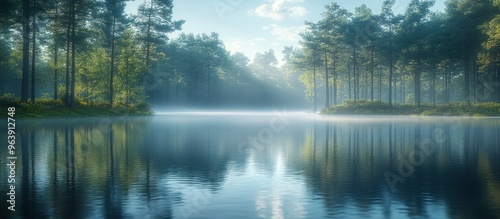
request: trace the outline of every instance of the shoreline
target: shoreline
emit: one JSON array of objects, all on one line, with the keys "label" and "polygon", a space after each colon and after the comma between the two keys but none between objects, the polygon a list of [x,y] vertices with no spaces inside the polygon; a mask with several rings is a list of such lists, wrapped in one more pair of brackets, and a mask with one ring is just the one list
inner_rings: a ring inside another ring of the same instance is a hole
[{"label": "shoreline", "polygon": [[[356,101],[348,100],[341,104],[325,109],[324,108],[317,114],[322,115],[355,116],[401,116],[440,117],[468,117],[475,118],[500,117],[500,103],[493,102],[472,104],[469,106],[461,102],[445,104],[436,104],[436,106],[429,104],[422,104],[419,109],[415,105],[405,104],[395,104],[391,107],[387,103],[377,100],[373,101],[361,99]],[[0,112],[0,119],[7,119],[7,111],[9,107],[15,107],[15,118],[20,119],[54,119],[85,118],[128,117],[153,116],[157,114],[149,104],[144,104],[128,107],[121,105],[111,107],[106,104],[95,104],[93,105],[79,104],[72,108],[65,106],[62,101],[48,100],[41,100],[33,104],[14,101],[2,102],[0,105]],[[230,112],[225,109],[224,112]]]},{"label": "shoreline", "polygon": [[87,105],[79,104],[73,108],[65,106],[62,101],[54,101],[39,101],[34,104],[27,103],[23,103],[16,101],[3,102],[0,106],[0,119],[7,119],[7,111],[9,107],[15,107],[15,113],[14,118],[19,119],[57,119],[80,118],[99,118],[112,117],[135,116],[150,116],[155,114],[149,105],[139,107],[113,106],[112,108],[107,105],[102,104],[100,105]]},{"label": "shoreline", "polygon": [[418,108],[412,104],[394,104],[392,107],[388,104],[384,102],[376,100],[372,101],[366,100],[359,100],[356,102],[349,100],[342,104],[333,106],[329,108],[320,110],[320,115],[386,115],[419,116],[448,116],[471,117],[500,117],[500,103],[491,102],[472,104],[469,106],[462,102],[443,104],[436,104],[435,106],[431,104],[423,104]]}]

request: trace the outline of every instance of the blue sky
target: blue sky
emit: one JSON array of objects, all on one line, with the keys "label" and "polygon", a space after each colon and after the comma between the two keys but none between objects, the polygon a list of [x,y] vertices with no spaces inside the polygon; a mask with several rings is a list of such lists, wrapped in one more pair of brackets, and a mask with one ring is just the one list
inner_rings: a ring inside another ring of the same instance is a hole
[{"label": "blue sky", "polygon": [[[186,19],[182,32],[195,34],[217,32],[225,43],[226,49],[234,53],[238,51],[243,52],[251,61],[257,52],[262,53],[270,49],[274,50],[279,61],[283,58],[281,52],[285,46],[297,46],[300,38],[297,34],[304,30],[304,21],[311,21],[315,22],[321,19],[321,14],[324,10],[324,6],[332,2],[336,2],[344,8],[353,12],[355,7],[365,4],[375,13],[379,13],[383,0],[337,0],[333,1],[319,0],[174,0],[174,20]],[[410,0],[396,0],[393,10],[398,13],[403,13]],[[127,13],[136,13],[137,7],[145,1],[138,0],[127,3]],[[444,10],[444,0],[435,0],[436,2],[432,9],[433,11]],[[178,33],[173,33],[168,37],[175,38]]]}]

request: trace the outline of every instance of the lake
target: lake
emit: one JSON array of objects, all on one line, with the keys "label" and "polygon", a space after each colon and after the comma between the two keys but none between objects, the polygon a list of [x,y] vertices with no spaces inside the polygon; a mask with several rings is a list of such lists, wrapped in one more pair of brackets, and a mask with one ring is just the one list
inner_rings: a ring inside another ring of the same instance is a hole
[{"label": "lake", "polygon": [[[422,117],[396,116],[329,116],[275,111],[270,113],[220,112],[161,113],[152,117],[128,117],[89,119],[18,120],[16,126],[16,212],[7,211],[9,169],[6,145],[1,154],[4,168],[0,172],[3,197],[2,218],[231,218],[496,218],[500,218],[500,118]],[[6,143],[7,137],[2,133],[0,141]]]}]

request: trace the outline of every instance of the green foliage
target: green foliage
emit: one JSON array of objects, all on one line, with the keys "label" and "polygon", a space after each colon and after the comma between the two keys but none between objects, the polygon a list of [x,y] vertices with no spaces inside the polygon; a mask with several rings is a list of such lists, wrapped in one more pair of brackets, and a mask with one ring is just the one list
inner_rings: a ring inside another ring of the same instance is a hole
[{"label": "green foliage", "polygon": [[151,106],[148,102],[143,101],[139,102],[138,104],[136,104],[135,108],[140,111],[145,112],[147,112],[151,110]]},{"label": "green foliage", "polygon": [[463,103],[458,103],[438,105],[436,108],[429,106],[428,105],[426,110],[422,112],[422,115],[436,115],[459,116],[500,116],[500,103],[489,102],[487,103],[483,103],[471,104],[471,106],[467,106],[467,104]]},{"label": "green foliage", "polygon": [[[354,13],[349,12],[335,3],[327,4],[321,18],[317,23],[306,22],[306,30],[300,34],[302,49],[294,51],[287,50],[287,60],[293,67],[287,71],[298,71],[297,76],[306,88],[306,99],[319,98],[326,100],[327,106],[330,101],[365,98],[378,99],[393,103],[414,103],[424,109],[426,103],[447,103],[451,101],[471,101],[473,96],[480,97],[482,86],[486,87],[486,81],[491,84],[500,82],[497,75],[500,68],[500,17],[498,13],[500,6],[500,0],[447,0],[445,12],[432,12],[431,8],[435,2],[431,0],[411,0],[403,14],[396,14],[393,10],[396,0],[384,0],[380,14],[374,14],[365,4],[355,8]],[[478,101],[500,101],[498,89],[494,91],[487,89],[495,94]],[[412,109],[416,114],[420,111]],[[471,90],[479,86],[480,89]]]},{"label": "green foliage", "polygon": [[300,75],[299,76],[299,80],[304,84],[306,88],[305,93],[306,91],[306,99],[312,102],[313,100],[314,102],[314,97],[315,93],[314,89],[316,89],[314,86],[314,80],[317,78],[314,78],[314,73],[313,75],[312,71],[307,71]]},{"label": "green foliage", "polygon": [[460,103],[440,104],[435,106],[428,104],[423,104],[419,109],[414,105],[405,104],[397,105],[390,107],[388,104],[378,100],[372,101],[362,99],[355,102],[351,100],[347,100],[342,104],[328,108],[321,111],[322,114],[342,115],[348,115],[352,114],[361,115],[411,115],[434,116],[500,116],[500,103],[494,103],[496,102],[472,104],[468,107],[466,103]]},{"label": "green foliage", "polygon": [[160,44],[166,42],[166,33],[172,32],[176,30],[180,30],[185,21],[183,20],[172,21],[173,13],[173,0],[148,0],[139,6],[138,13],[139,17],[136,17],[136,22],[142,33],[141,38],[143,40],[151,42],[155,44]]},{"label": "green foliage", "polygon": [[145,68],[145,63],[140,55],[140,48],[135,45],[137,45],[132,30],[126,29],[120,43],[120,53],[118,65],[118,72],[116,80],[116,84],[117,88],[115,94],[117,97],[117,101],[123,103],[128,106],[131,103],[136,103],[144,100],[145,98],[143,94],[144,90],[141,83],[144,76]]},{"label": "green foliage", "polygon": [[[482,43],[483,49],[479,55],[478,60],[481,65],[480,67],[480,71],[485,72],[496,66],[497,68],[500,64],[500,14],[496,14],[494,18],[490,21],[482,25],[483,33],[487,36],[487,40]],[[500,10],[500,0],[494,0],[494,7],[497,11]]]},{"label": "green foliage", "polygon": [[20,98],[10,93],[5,93],[0,96],[0,107],[9,107],[14,106],[14,107],[19,105],[18,103],[20,100]]},{"label": "green foliage", "polygon": [[20,78],[21,77],[22,69],[22,45],[21,43],[17,43],[16,45],[15,43],[15,47],[10,55],[8,62],[10,66],[12,66],[15,71],[16,76]]},{"label": "green foliage", "polygon": [[323,108],[322,113],[329,114],[392,114],[391,108],[388,104],[378,100],[371,101],[365,99],[361,99],[356,101],[351,100],[347,100],[342,104],[335,106],[333,106],[325,110]]},{"label": "green foliage", "polygon": [[[144,89],[142,85],[142,80],[145,70],[145,64],[141,55],[135,39],[135,34],[128,28],[124,33],[122,38],[118,44],[119,48],[119,56],[116,58],[117,62],[117,67],[114,79],[115,83],[115,90],[114,95],[116,100],[114,104],[121,105],[132,105],[144,100]],[[108,51],[102,47],[96,47],[91,50],[80,54],[77,58],[77,72],[76,95],[79,101],[92,106],[109,101],[109,81],[110,57]]]},{"label": "green foliage", "polygon": [[77,58],[77,74],[78,76],[76,86],[76,96],[81,100],[87,102],[91,104],[98,102],[103,102],[107,100],[109,94],[108,85],[107,81],[109,81],[108,77],[108,73],[110,68],[110,59],[107,52],[104,48],[98,47],[90,51],[80,54]]},{"label": "green foliage", "polygon": [[[118,106],[113,108],[109,108],[109,104],[97,104],[90,106],[85,103],[78,102],[74,109],[65,106],[64,102],[61,100],[55,100],[47,98],[41,98],[36,100],[34,104],[20,102],[19,98],[13,98],[12,95],[7,94],[0,97],[0,111],[7,112],[7,107],[16,107],[16,111],[15,118],[56,118],[79,117],[94,117],[117,116],[128,116],[151,115],[152,111],[149,104],[145,102],[138,103],[135,107]],[[0,119],[6,118],[6,114],[0,116]]]},{"label": "green foliage", "polygon": [[256,53],[256,54],[250,66],[255,77],[266,82],[276,86],[280,86],[285,79],[284,77],[285,75],[281,73],[277,67],[278,62],[274,52],[271,48],[270,50],[266,51],[263,53]]}]

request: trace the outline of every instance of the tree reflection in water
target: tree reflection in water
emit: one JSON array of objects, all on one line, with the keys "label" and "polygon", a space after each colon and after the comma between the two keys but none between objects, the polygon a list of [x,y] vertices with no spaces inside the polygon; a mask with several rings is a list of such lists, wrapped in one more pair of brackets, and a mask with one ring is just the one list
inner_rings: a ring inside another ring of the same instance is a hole
[{"label": "tree reflection in water", "polygon": [[[438,119],[392,118],[371,120],[331,119],[290,119],[290,125],[282,132],[275,135],[273,141],[262,150],[240,151],[237,146],[241,140],[254,135],[263,127],[267,127],[270,117],[256,116],[243,121],[239,118],[188,118],[182,119],[166,116],[159,119],[140,118],[112,121],[106,129],[99,125],[99,120],[34,122],[19,128],[19,149],[17,208],[20,217],[93,218],[151,217],[156,218],[225,218],[293,217],[306,218],[331,217],[376,217],[380,218],[421,217],[444,218],[498,218],[500,214],[500,174],[499,120],[495,119]],[[435,129],[440,129],[446,137],[443,142],[436,141],[435,148],[404,177],[404,182],[397,183],[393,193],[384,177],[386,171],[397,173],[403,159],[409,159],[418,143],[432,138]],[[8,173],[2,169],[1,176],[6,177]],[[5,184],[1,184],[2,191],[6,191]],[[10,215],[4,210],[3,215]]]}]

